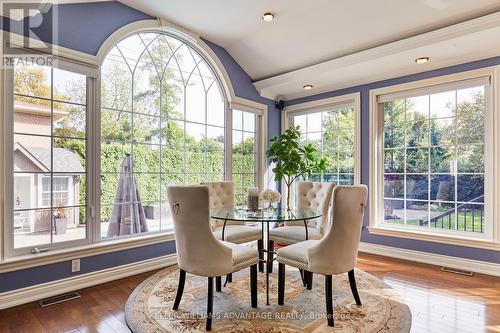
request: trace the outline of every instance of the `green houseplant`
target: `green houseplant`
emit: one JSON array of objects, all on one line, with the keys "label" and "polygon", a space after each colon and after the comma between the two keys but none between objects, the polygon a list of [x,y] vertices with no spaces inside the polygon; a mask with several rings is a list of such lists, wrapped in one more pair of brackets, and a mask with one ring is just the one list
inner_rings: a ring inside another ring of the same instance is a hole
[{"label": "green houseplant", "polygon": [[271,139],[271,144],[267,151],[268,162],[276,164],[272,170],[274,172],[276,181],[283,181],[287,187],[287,210],[291,208],[290,201],[291,186],[295,180],[300,177],[309,176],[313,173],[320,173],[326,171],[327,165],[326,159],[319,156],[317,149],[311,143],[303,145],[300,141],[301,132],[300,127],[292,127],[284,131],[284,133]]}]

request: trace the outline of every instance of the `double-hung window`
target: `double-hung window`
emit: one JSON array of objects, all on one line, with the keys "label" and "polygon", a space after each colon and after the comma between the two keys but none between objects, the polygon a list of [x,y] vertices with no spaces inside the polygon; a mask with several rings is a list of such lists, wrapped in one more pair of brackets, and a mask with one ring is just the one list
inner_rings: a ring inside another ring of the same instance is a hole
[{"label": "double-hung window", "polygon": [[88,150],[90,117],[88,95],[94,86],[98,71],[61,60],[55,61],[53,66],[33,64],[13,58],[14,66],[6,69],[6,85],[13,93],[7,97],[6,125],[8,154],[6,172],[12,177],[7,177],[7,188],[13,189],[6,198],[6,209],[8,216],[14,216],[6,220],[14,222],[5,226],[7,250],[8,255],[17,255],[78,245],[91,242],[91,231],[89,221],[89,211],[90,203],[87,183],[90,174],[89,170],[93,159]]},{"label": "double-hung window", "polygon": [[376,154],[373,166],[373,191],[375,213],[372,224],[396,230],[411,230],[441,235],[487,238],[492,236],[492,207],[494,138],[492,128],[492,95],[489,75],[473,77],[434,85],[422,86],[413,89],[376,94],[371,94],[376,106],[372,124],[376,136],[372,137]]},{"label": "double-hung window", "polygon": [[326,171],[320,174],[313,174],[307,180],[333,182],[340,185],[352,185],[359,181],[359,151],[357,146],[359,142],[359,112],[359,94],[353,94],[301,105],[296,105],[286,109],[286,120],[288,126],[298,126],[301,132],[301,141],[305,144],[313,144],[319,152],[320,156],[326,158],[328,166]]},{"label": "double-hung window", "polygon": [[359,108],[360,98],[359,94],[352,94],[293,106],[285,108],[285,120],[287,126],[298,126],[301,132],[301,140],[303,144],[314,144],[320,156],[326,158],[327,164],[327,170],[320,174],[313,174],[306,178],[311,181],[317,181],[332,182],[338,185],[352,185],[359,182],[360,178],[359,172],[360,168],[359,157]]},{"label": "double-hung window", "polygon": [[252,111],[249,110],[245,111],[234,109],[232,111],[232,161],[231,168],[235,191],[235,205],[245,205],[246,203],[248,188],[255,187],[260,187],[261,180],[259,170],[260,166],[261,140],[260,132],[262,113],[256,110]]}]

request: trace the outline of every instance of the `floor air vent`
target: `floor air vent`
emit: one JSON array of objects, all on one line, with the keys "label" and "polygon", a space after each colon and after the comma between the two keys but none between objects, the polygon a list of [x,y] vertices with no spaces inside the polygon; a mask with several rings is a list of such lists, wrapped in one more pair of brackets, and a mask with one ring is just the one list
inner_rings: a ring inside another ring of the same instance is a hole
[{"label": "floor air vent", "polygon": [[78,293],[74,292],[69,293],[50,297],[39,301],[40,307],[45,307],[56,304],[61,303],[80,298],[81,297]]},{"label": "floor air vent", "polygon": [[474,274],[473,272],[469,271],[462,270],[448,267],[441,267],[441,271],[457,274],[461,275],[468,276],[472,277]]}]

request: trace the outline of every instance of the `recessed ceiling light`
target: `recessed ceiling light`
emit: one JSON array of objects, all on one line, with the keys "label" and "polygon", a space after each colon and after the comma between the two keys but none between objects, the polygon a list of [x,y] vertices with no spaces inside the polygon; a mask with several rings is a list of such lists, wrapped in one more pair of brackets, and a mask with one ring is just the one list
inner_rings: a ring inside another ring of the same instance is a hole
[{"label": "recessed ceiling light", "polygon": [[424,64],[428,62],[430,58],[428,57],[419,57],[415,59],[415,62],[418,64]]},{"label": "recessed ceiling light", "polygon": [[303,87],[304,90],[309,90],[313,89],[313,85],[309,84],[305,85]]},{"label": "recessed ceiling light", "polygon": [[274,18],[274,14],[270,12],[267,12],[262,15],[262,19],[267,22],[269,22],[273,20]]}]

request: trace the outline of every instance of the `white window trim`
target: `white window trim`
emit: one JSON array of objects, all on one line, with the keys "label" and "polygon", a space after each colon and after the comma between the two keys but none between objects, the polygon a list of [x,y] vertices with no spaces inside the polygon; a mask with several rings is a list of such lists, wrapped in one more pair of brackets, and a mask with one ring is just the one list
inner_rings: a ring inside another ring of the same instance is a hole
[{"label": "white window trim", "polygon": [[[355,149],[354,156],[354,184],[360,184],[361,180],[361,101],[361,94],[358,92],[313,101],[293,105],[285,107],[282,113],[282,133],[291,126],[289,118],[294,114],[305,114],[318,112],[329,108],[347,104],[354,104],[354,110],[355,134],[354,145]],[[285,200],[287,193],[287,189],[284,185],[282,188],[282,199]],[[281,204],[285,204],[284,200]]]},{"label": "white window trim", "polygon": [[[148,19],[131,23],[115,31],[101,46],[96,56],[87,54],[67,48],[55,45],[51,45],[55,56],[62,60],[73,63],[77,69],[87,68],[92,76],[98,76],[93,85],[89,87],[87,92],[88,108],[94,110],[100,109],[100,80],[98,68],[102,63],[106,54],[116,43],[132,34],[148,30],[167,31],[189,39],[211,65],[219,77],[227,98],[227,114],[233,107],[245,110],[253,110],[261,114],[260,119],[260,133],[259,138],[261,150],[261,156],[258,168],[259,184],[263,189],[265,181],[269,176],[267,160],[265,154],[268,138],[268,109],[267,105],[236,96],[229,76],[220,60],[212,49],[197,35],[164,19]],[[10,245],[7,227],[11,218],[5,208],[11,203],[10,195],[6,195],[6,182],[9,178],[6,168],[12,159],[6,157],[0,165],[0,273],[45,265],[80,258],[167,242],[175,239],[173,230],[136,237],[131,237],[99,242],[100,236],[98,228],[94,228],[94,223],[89,223],[87,237],[88,243],[67,248],[55,248],[48,252],[32,255],[13,256],[7,250]],[[6,152],[5,148],[11,139],[6,129],[8,128],[6,107],[12,102],[11,92],[13,88],[5,84],[5,69],[0,66],[0,97],[4,112],[0,112],[0,126],[3,130],[0,136],[0,154],[4,157]],[[0,35],[0,59],[4,56],[4,45],[3,35],[9,34],[11,43],[18,46],[27,45],[36,45],[37,40],[2,31]],[[93,221],[98,214],[95,209],[99,191],[97,186],[89,186],[87,190],[88,204],[88,215]],[[91,120],[88,124],[89,137],[101,136],[99,122]],[[90,173],[97,174],[98,166],[95,161],[88,161],[87,179],[91,177]],[[97,152],[100,145],[100,140],[90,141],[87,146],[87,150]]]},{"label": "white window trim", "polygon": [[[43,244],[14,249],[14,241],[13,224],[11,221],[13,214],[13,197],[10,195],[4,195],[2,211],[3,222],[0,226],[3,231],[3,244],[0,244],[3,249],[3,260],[16,257],[22,257],[28,254],[30,248],[48,249],[50,253],[93,243],[92,242],[92,236],[95,232],[94,223],[87,223],[85,227],[86,229],[86,237],[79,239],[47,244]],[[4,180],[2,190],[3,193],[10,193],[14,186],[13,181],[13,149],[13,104],[13,69],[3,69],[1,78],[5,90],[4,92],[5,96],[3,110],[4,131],[5,135],[2,145],[4,152],[4,157],[3,174]],[[87,76],[86,77],[87,95],[87,133],[86,140],[87,150],[86,163],[87,161],[86,178],[88,182],[91,179],[96,179],[93,166],[96,164],[96,159],[90,144],[94,130],[90,124],[93,124],[96,113],[92,102],[92,98],[88,93],[95,88],[97,80],[97,72],[93,71],[93,66],[75,62],[54,56],[53,68],[57,68]],[[94,186],[87,186],[87,194],[86,213],[87,221],[93,221],[91,216],[96,198],[94,193],[89,190]],[[38,201],[41,207],[42,201],[41,190],[38,194]],[[38,184],[41,185],[41,179],[42,175],[38,175]]]},{"label": "white window trim", "polygon": [[493,131],[493,142],[487,142],[492,146],[493,156],[487,156],[491,174],[490,183],[498,185],[500,173],[495,166],[497,166],[500,158],[500,146],[499,142],[500,118],[498,114],[500,110],[500,85],[498,81],[500,77],[500,66],[494,66],[460,73],[406,83],[372,90],[370,92],[370,154],[369,219],[368,231],[373,234],[427,241],[496,250],[500,250],[500,235],[499,210],[498,206],[500,186],[491,186],[485,190],[490,198],[490,207],[491,231],[486,237],[471,237],[461,234],[440,234],[436,232],[384,226],[380,224],[381,201],[383,170],[380,152],[382,143],[382,136],[380,131],[382,118],[379,109],[379,103],[378,99],[380,95],[396,93],[404,91],[424,88],[429,86],[451,84],[455,82],[474,79],[487,76],[491,77],[490,91],[491,103],[488,107],[493,109],[488,112],[491,122],[487,130]]},{"label": "white window trim", "polygon": [[[267,125],[268,111],[267,105],[256,102],[250,101],[237,97],[230,102],[227,124],[226,127],[230,129],[226,133],[226,140],[231,150],[232,148],[232,120],[233,110],[237,110],[254,113],[256,117],[257,126],[255,132],[257,140],[256,147],[256,153],[258,158],[256,164],[256,170],[255,171],[257,176],[256,185],[261,192],[266,186],[265,181],[267,179],[268,171],[268,166],[266,153],[268,137],[267,131],[268,129]],[[226,167],[227,173],[226,180],[232,180],[232,163],[229,163],[230,159],[228,159]]]}]

